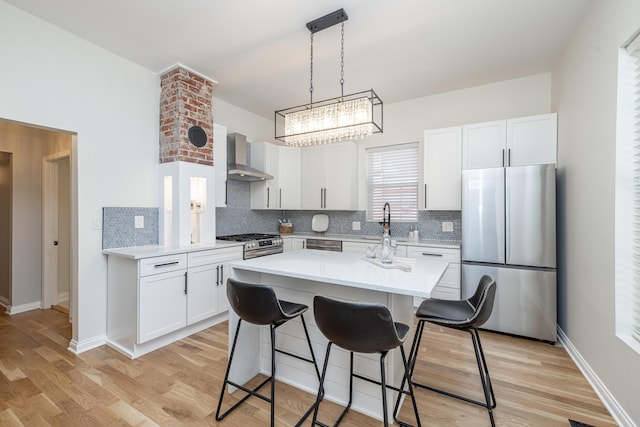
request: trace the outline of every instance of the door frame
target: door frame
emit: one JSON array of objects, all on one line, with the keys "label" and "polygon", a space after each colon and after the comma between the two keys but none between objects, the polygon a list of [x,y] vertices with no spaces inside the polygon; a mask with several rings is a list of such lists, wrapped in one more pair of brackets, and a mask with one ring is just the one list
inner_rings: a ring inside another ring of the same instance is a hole
[{"label": "door frame", "polygon": [[[59,196],[58,177],[59,161],[68,160],[71,168],[71,154],[69,149],[43,157],[42,176],[42,299],[41,308],[46,309],[57,303],[58,275],[58,252],[51,242],[58,239],[57,231],[58,225],[58,200]],[[72,254],[73,240],[71,234],[66,236],[69,240],[69,259],[72,264]],[[69,290],[69,304],[71,309],[73,297],[73,287],[70,283]],[[72,180],[70,175],[69,180],[70,188]],[[73,212],[71,206],[69,212]]]}]

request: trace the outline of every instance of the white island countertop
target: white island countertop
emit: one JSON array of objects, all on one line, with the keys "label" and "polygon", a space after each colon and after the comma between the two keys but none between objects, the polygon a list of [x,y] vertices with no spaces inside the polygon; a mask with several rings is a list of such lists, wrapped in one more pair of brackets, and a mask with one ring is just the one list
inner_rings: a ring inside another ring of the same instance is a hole
[{"label": "white island countertop", "polygon": [[362,255],[354,253],[313,250],[300,250],[235,262],[230,265],[236,269],[283,276],[390,293],[425,298],[429,298],[431,291],[438,283],[448,266],[448,262],[441,259],[417,259],[394,257],[394,263],[411,266],[411,271],[407,272],[400,269],[384,268],[373,264]]}]

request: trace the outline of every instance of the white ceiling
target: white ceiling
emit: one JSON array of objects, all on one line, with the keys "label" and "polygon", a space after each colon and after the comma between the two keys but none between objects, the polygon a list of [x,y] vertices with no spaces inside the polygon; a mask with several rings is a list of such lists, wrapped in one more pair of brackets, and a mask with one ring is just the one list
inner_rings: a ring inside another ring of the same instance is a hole
[{"label": "white ceiling", "polygon": [[[350,18],[345,24],[345,94],[373,88],[385,104],[452,90],[549,71],[566,44],[591,0],[241,0],[3,0],[157,73],[179,63],[217,81],[214,96],[270,119],[274,110],[303,104],[309,101],[309,33],[306,23],[343,7]],[[339,95],[340,25],[314,34],[314,101]]]}]

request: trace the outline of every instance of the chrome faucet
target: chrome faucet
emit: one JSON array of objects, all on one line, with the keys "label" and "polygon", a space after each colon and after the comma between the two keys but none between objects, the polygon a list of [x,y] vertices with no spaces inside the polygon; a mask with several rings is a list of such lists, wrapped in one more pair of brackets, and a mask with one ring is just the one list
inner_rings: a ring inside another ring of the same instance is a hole
[{"label": "chrome faucet", "polygon": [[391,221],[390,204],[386,201],[383,207],[383,221],[378,223],[383,226],[388,225],[389,229],[389,235],[391,235],[391,227],[390,229]]}]

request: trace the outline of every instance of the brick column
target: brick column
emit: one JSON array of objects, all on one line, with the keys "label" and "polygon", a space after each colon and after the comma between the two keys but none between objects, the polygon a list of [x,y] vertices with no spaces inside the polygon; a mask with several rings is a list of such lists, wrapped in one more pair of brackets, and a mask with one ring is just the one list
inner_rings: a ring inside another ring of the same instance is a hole
[{"label": "brick column", "polygon": [[[161,75],[160,118],[160,163],[181,161],[213,166],[213,113],[212,104],[213,82],[191,71],[178,66]],[[207,144],[199,148],[190,143],[188,139],[188,130],[193,126],[199,126],[207,133]]]}]

